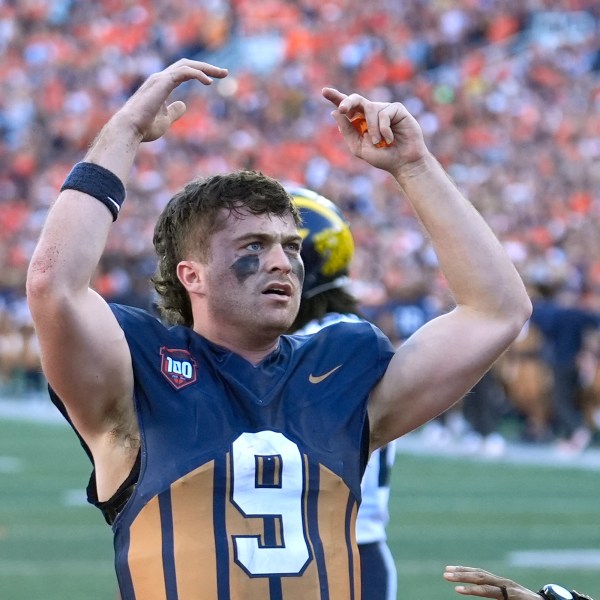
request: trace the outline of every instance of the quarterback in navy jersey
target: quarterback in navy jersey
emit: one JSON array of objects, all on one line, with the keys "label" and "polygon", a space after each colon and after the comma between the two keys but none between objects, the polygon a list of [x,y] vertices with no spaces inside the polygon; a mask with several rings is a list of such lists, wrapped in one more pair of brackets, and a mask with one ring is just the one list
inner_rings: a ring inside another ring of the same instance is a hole
[{"label": "quarterback in navy jersey", "polygon": [[[50,211],[30,264],[27,281],[28,299],[40,343],[43,368],[58,405],[74,427],[94,465],[89,498],[102,509],[114,532],[115,562],[122,600],[360,600],[360,572],[355,525],[360,496],[360,482],[370,453],[443,412],[464,395],[516,337],[530,314],[530,304],[520,277],[493,233],[428,151],[419,125],[400,102],[373,102],[361,96],[324,87],[322,97],[333,106],[332,115],[352,154],[393,177],[429,236],[457,305],[451,312],[429,322],[396,351],[378,329],[368,323],[331,325],[313,336],[285,336],[298,314],[304,271],[301,255],[301,221],[291,197],[279,182],[261,173],[245,170],[193,179],[174,195],[158,218],[153,237],[159,265],[153,278],[163,321],[139,310],[109,304],[89,286],[125,197],[125,185],[140,145],[161,138],[186,111],[184,100],[170,100],[171,93],[186,81],[208,85],[228,74],[225,69],[185,58],[150,76],[101,130],[82,161],[74,165]],[[363,117],[366,128],[356,129],[355,117]]]},{"label": "quarterback in navy jersey", "polygon": [[[354,253],[354,240],[348,223],[342,211],[330,200],[315,192],[297,185],[287,185],[286,189],[292,196],[302,219],[301,233],[303,241],[301,254],[305,269],[305,276],[299,313],[291,328],[292,332],[303,335],[311,335],[337,323],[361,323],[363,319],[357,298],[350,291],[349,267]],[[387,544],[386,526],[389,519],[388,504],[390,492],[390,477],[395,458],[395,440],[372,452],[361,482],[361,500],[356,523],[356,534],[361,566],[361,586],[362,600],[395,600],[397,589],[397,571],[392,554]]]},{"label": "quarterback in navy jersey", "polygon": [[[194,598],[194,590],[214,590],[214,597],[237,598],[242,588],[247,598],[302,598],[303,589],[320,588],[328,598],[350,598],[360,571],[354,547],[357,505],[360,498],[360,482],[369,447],[365,430],[367,394],[386,368],[394,351],[382,334],[368,324],[358,328],[342,324],[313,337],[282,337],[278,348],[256,366],[181,326],[168,329],[140,309],[112,306],[130,345],[136,379],[135,400],[143,443],[140,479],[130,500],[113,524],[119,583],[123,598],[148,598],[164,585],[164,597],[170,598],[169,589],[178,590],[178,598]],[[186,562],[179,564],[179,557],[202,557],[204,569],[191,569]],[[361,343],[376,348],[369,363],[358,357]],[[198,494],[211,502],[197,503]]]}]

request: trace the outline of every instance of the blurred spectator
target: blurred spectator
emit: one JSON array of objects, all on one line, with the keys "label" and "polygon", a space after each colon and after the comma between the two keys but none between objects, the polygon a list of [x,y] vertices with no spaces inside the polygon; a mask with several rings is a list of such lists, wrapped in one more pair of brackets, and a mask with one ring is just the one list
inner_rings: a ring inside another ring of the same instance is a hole
[{"label": "blurred spectator", "polygon": [[[147,279],[153,268],[152,223],[173,192],[194,175],[243,167],[260,169],[278,179],[292,179],[337,200],[349,218],[358,246],[352,275],[358,295],[368,307],[380,307],[384,328],[410,325],[416,312],[404,312],[388,265],[403,263],[401,294],[408,295],[408,279],[424,293],[408,301],[421,310],[444,310],[447,301],[428,240],[422,239],[395,186],[383,176],[366,171],[359,161],[349,161],[319,90],[325,85],[361,90],[367,97],[401,98],[423,126],[430,147],[460,187],[492,225],[526,279],[537,282],[540,270],[561,275],[578,295],[584,289],[600,289],[600,5],[594,0],[506,0],[499,3],[477,0],[467,3],[415,0],[405,2],[340,0],[316,1],[188,0],[0,1],[0,249],[0,297],[20,296],[26,268],[46,211],[72,163],[83,155],[95,131],[149,73],[184,55],[229,66],[231,76],[215,84],[217,93],[204,98],[187,85],[178,93],[192,108],[167,139],[143,148],[128,188],[128,201],[107,245],[137,266],[126,269],[107,254],[96,279],[97,288],[111,298],[148,306]],[[2,358],[2,373],[12,359]],[[14,332],[14,322],[1,328]]]},{"label": "blurred spectator", "polygon": [[463,415],[470,428],[463,436],[463,446],[474,453],[480,453],[488,457],[495,458],[503,455],[506,448],[506,439],[499,430],[503,417],[510,411],[508,401],[494,369],[486,373],[465,397],[462,402],[462,409]]},{"label": "blurred spectator", "polygon": [[440,308],[429,288],[432,280],[426,276],[425,267],[417,265],[403,265],[400,258],[397,265],[388,264],[381,276],[383,288],[382,303],[365,307],[365,311],[371,321],[376,323],[395,345],[399,345],[409,338],[414,332],[441,312]]},{"label": "blurred spectator", "polygon": [[0,396],[28,396],[37,395],[44,388],[45,380],[42,374],[39,348],[37,340],[28,310],[23,298],[11,303],[0,304]]},{"label": "blurred spectator", "polygon": [[540,284],[537,288],[538,296],[533,297],[533,311],[530,322],[538,327],[546,341],[546,359],[552,370],[553,382],[551,393],[551,412],[550,425],[555,436],[561,440],[561,447],[567,452],[579,452],[589,445],[592,435],[585,418],[581,401],[582,389],[578,359],[582,351],[586,332],[600,329],[600,312],[593,312],[574,305],[570,292],[552,285]]},{"label": "blurred spectator", "polygon": [[551,406],[550,399],[552,392],[553,381],[552,370],[545,358],[543,337],[538,328],[529,323],[517,339],[499,360],[494,371],[516,413],[524,421],[520,436],[524,442],[549,442],[554,438],[550,428]]}]

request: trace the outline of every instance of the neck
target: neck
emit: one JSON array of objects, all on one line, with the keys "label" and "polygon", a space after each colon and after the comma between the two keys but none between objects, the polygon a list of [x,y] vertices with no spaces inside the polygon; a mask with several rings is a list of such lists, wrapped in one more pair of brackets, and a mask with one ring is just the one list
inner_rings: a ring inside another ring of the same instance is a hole
[{"label": "neck", "polygon": [[266,336],[264,331],[260,333],[263,335],[242,335],[238,332],[227,332],[225,327],[220,328],[218,332],[209,327],[204,327],[195,321],[193,330],[200,335],[211,342],[228,350],[242,357],[253,365],[259,364],[263,359],[276,350],[279,344],[279,335],[272,336]]}]

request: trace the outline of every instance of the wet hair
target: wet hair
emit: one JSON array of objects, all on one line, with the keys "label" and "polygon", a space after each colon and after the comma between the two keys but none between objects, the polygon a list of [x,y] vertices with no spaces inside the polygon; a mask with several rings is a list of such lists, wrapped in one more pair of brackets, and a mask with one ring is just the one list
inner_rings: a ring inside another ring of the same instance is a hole
[{"label": "wet hair", "polygon": [[169,324],[193,326],[193,318],[189,294],[177,277],[177,264],[191,256],[201,261],[208,261],[211,236],[225,227],[227,217],[231,214],[246,210],[255,215],[267,214],[280,217],[291,214],[297,225],[301,222],[298,212],[290,196],[279,182],[257,171],[237,171],[230,173],[194,180],[189,183],[169,201],[159,217],[154,230],[153,242],[158,258],[157,270],[151,280],[158,295],[157,306],[164,321]]}]

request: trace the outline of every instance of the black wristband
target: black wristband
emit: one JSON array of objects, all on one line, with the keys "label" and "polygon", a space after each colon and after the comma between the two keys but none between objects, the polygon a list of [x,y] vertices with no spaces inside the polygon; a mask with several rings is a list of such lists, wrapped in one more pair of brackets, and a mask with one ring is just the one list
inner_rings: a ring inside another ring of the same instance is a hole
[{"label": "black wristband", "polygon": [[113,222],[117,219],[120,210],[126,195],[124,186],[121,180],[113,173],[109,170],[101,166],[94,163],[84,162],[79,162],[72,169],[63,184],[60,191],[71,189],[85,193],[95,198],[104,204],[112,214]]}]

